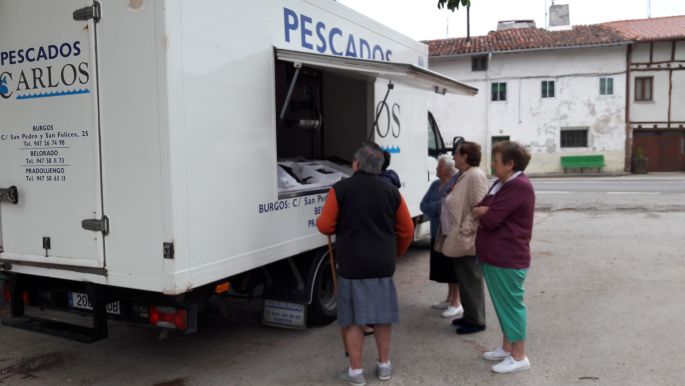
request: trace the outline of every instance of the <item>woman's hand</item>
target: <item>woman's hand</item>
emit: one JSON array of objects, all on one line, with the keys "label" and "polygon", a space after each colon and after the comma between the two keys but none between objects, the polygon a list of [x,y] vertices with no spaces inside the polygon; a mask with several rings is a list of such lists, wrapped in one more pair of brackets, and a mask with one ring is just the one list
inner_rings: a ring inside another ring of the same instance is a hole
[{"label": "woman's hand", "polygon": [[472,213],[471,213],[475,220],[477,220],[483,215],[488,212],[489,208],[489,207],[484,206],[480,206],[472,209]]}]

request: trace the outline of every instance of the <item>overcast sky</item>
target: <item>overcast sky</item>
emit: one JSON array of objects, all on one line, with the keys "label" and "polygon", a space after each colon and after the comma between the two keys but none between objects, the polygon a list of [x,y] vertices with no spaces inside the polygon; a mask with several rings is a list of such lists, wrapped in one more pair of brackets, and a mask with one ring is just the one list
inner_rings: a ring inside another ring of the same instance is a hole
[{"label": "overcast sky", "polygon": [[[466,10],[461,8],[453,13],[448,10],[437,10],[437,0],[337,0],[341,3],[417,40],[439,39],[447,37],[459,37],[466,36]],[[685,0],[567,0],[554,2],[558,4],[569,4],[571,25],[590,24],[616,20],[647,18],[651,9],[651,17],[685,15]],[[471,36],[484,35],[495,29],[499,20],[525,19],[534,19],[538,27],[545,27],[545,11],[551,4],[551,0],[471,0]]]}]

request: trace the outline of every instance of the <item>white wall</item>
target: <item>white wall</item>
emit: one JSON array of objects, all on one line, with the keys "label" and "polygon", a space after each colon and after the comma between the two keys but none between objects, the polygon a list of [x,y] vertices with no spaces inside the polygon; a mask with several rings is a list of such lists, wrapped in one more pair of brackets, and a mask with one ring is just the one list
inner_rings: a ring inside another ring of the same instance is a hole
[{"label": "white wall", "polygon": [[657,42],[653,43],[653,49],[652,58],[653,62],[660,62],[671,61],[672,44],[670,40],[665,42]]},{"label": "white wall", "polygon": [[[644,71],[638,70],[646,67],[645,63],[649,62],[650,43],[636,44],[630,63],[642,65],[634,66],[631,73],[630,121],[636,123],[632,126],[646,122],[642,128],[653,128],[653,124],[660,122],[659,128],[668,122],[669,92],[669,87],[672,87],[671,95],[671,121],[680,122],[685,121],[685,109],[681,108],[685,105],[685,70],[678,67],[680,63],[663,63],[671,60],[672,54],[672,41],[653,43],[652,56],[653,64],[649,65],[652,70]],[[653,77],[653,101],[634,101],[635,77]],[[676,45],[675,60],[685,60],[685,41],[677,41]],[[672,79],[672,86],[669,83],[669,68],[674,68]],[[646,58],[641,54],[636,56],[636,52],[642,53],[647,52]]]},{"label": "white wall", "polygon": [[[631,95],[629,96],[631,105],[631,122],[666,122],[668,118],[669,78],[668,71],[631,71]],[[650,101],[635,101],[635,77],[653,77],[653,99]]]},{"label": "white wall", "polygon": [[[685,71],[674,71],[672,81],[673,81],[672,100],[671,120],[677,122],[685,122]],[[683,46],[682,50],[685,51],[685,46]]]},{"label": "white wall", "polygon": [[676,42],[676,49],[675,60],[685,60],[685,40],[680,41]]},{"label": "white wall", "polygon": [[643,44],[636,44],[634,47],[633,52],[631,56],[632,63],[648,63],[650,60],[650,43],[645,43]]},{"label": "white wall", "polygon": [[[446,60],[432,59],[429,65],[431,69],[463,81],[479,88],[479,94],[473,98],[442,97],[434,95],[432,109],[445,138],[461,135],[482,145],[484,153],[484,167],[490,164],[491,137],[496,136],[508,136],[526,146],[533,156],[528,172],[532,174],[561,172],[560,156],[567,154],[604,154],[607,172],[619,172],[624,169],[625,143],[625,46],[594,48],[553,50],[493,55],[487,72],[472,72],[470,56]],[[589,127],[588,148],[560,148],[560,131],[561,127]],[[507,101],[491,101],[491,82],[507,82]],[[599,77],[613,77],[613,95],[599,95]],[[543,80],[555,80],[555,98],[541,98],[541,84]]]}]

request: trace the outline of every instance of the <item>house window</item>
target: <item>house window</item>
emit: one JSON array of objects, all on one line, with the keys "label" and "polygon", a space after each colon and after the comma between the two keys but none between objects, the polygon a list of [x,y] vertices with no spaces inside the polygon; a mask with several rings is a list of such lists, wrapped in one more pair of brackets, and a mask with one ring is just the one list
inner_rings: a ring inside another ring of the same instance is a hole
[{"label": "house window", "polygon": [[607,77],[604,77],[600,78],[600,95],[613,95],[613,78]]},{"label": "house window", "polygon": [[555,81],[542,81],[542,98],[553,98],[555,95]]},{"label": "house window", "polygon": [[652,101],[653,89],[653,77],[635,77],[635,92],[634,101]]},{"label": "house window", "polygon": [[561,144],[561,148],[571,148],[588,147],[588,128],[581,128],[563,129],[562,127],[561,134],[560,142]]},{"label": "house window", "polygon": [[488,66],[488,57],[487,55],[484,55],[480,56],[476,56],[472,57],[472,71],[486,71]]},{"label": "house window", "polygon": [[506,99],[506,82],[494,82],[496,83],[492,83],[492,89],[491,87],[492,92],[491,99],[493,101],[505,101]]}]

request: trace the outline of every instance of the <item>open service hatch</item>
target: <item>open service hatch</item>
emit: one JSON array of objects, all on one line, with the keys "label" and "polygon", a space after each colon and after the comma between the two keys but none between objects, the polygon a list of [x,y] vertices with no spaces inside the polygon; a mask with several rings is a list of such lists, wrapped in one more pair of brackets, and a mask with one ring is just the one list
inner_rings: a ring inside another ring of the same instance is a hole
[{"label": "open service hatch", "polygon": [[404,63],[383,62],[279,49],[275,49],[278,179],[279,198],[324,192],[337,181],[352,174],[351,167],[352,155],[362,142],[368,140],[376,141],[393,155],[392,168],[399,168],[407,181],[411,181],[412,175],[417,174],[426,182],[426,168],[419,163],[426,157],[429,140],[426,136],[426,120],[428,116],[425,93],[472,95],[477,94],[477,89],[427,69]]}]

